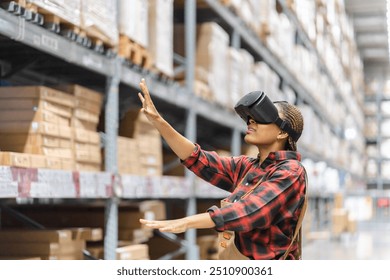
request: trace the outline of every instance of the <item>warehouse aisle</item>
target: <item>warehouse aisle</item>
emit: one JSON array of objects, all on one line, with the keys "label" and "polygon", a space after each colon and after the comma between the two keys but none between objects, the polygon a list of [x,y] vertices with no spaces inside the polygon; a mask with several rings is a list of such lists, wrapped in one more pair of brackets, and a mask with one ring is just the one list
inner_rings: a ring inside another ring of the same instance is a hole
[{"label": "warehouse aisle", "polygon": [[339,239],[331,238],[326,234],[322,234],[322,238],[320,238],[306,242],[303,247],[303,259],[306,260],[390,260],[390,220],[386,221],[376,222],[368,222],[360,223],[355,234],[344,233]]}]

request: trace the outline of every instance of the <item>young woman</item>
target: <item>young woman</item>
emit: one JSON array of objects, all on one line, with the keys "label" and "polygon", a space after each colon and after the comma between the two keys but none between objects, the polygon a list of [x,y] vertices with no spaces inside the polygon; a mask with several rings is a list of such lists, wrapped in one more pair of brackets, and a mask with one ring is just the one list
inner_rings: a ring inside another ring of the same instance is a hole
[{"label": "young woman", "polygon": [[[138,94],[142,104],[142,111],[166,141],[185,166],[201,178],[222,189],[231,192],[230,196],[223,200],[221,207],[213,206],[204,213],[173,220],[158,221],[141,219],[140,222],[148,227],[165,232],[180,233],[192,228],[213,228],[219,232],[219,259],[295,259],[300,258],[300,247],[296,237],[300,225],[299,218],[302,218],[306,187],[305,170],[300,162],[301,156],[296,150],[296,143],[303,130],[303,119],[301,113],[296,107],[285,102],[271,103],[267,97],[268,103],[254,104],[251,108],[247,107],[240,111],[236,110],[247,122],[247,129],[245,137],[246,143],[257,146],[259,152],[257,158],[245,156],[229,157],[220,157],[217,153],[203,150],[199,145],[188,140],[167,123],[158,112],[153,103],[144,78],[139,85],[143,94]],[[258,113],[263,114],[273,109],[277,118],[276,122],[262,121]],[[254,96],[248,93],[247,97]]]}]

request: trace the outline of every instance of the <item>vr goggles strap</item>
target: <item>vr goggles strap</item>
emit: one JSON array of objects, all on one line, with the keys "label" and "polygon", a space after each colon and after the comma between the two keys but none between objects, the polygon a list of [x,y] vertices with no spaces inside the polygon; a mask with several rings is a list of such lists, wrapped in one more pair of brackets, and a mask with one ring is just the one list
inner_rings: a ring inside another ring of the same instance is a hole
[{"label": "vr goggles strap", "polygon": [[298,134],[295,132],[287,122],[283,120],[279,117],[278,117],[275,122],[275,124],[279,126],[282,130],[288,133],[291,138],[295,141],[299,138]]}]

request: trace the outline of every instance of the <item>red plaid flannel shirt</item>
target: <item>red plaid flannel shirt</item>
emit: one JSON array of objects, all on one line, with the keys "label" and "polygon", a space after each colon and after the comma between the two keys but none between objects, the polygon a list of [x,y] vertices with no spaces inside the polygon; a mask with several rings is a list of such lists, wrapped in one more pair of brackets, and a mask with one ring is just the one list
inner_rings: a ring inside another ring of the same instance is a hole
[{"label": "red plaid flannel shirt", "polygon": [[[305,171],[300,161],[302,155],[293,151],[279,151],[270,153],[261,165],[259,159],[246,156],[230,157],[221,157],[217,153],[203,150],[196,143],[196,148],[189,158],[181,162],[198,176],[215,186],[232,193],[227,200],[234,203],[222,208],[215,206],[210,207],[208,211],[216,226],[216,231],[230,230],[236,232],[236,246],[243,254],[252,259],[276,259],[282,256],[290,244],[304,200],[305,190]],[[263,175],[266,175],[262,182],[254,191],[244,199],[240,199],[252,186],[262,179]],[[293,258],[293,253],[298,248],[295,242],[287,259]],[[247,183],[247,176],[253,178]]]}]

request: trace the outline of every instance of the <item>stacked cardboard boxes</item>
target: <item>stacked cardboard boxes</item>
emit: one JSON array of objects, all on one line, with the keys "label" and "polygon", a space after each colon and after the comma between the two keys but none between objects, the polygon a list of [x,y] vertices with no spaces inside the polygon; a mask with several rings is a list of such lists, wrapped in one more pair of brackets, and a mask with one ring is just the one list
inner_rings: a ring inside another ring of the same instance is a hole
[{"label": "stacked cardboard boxes", "polygon": [[[124,171],[137,171],[129,167],[124,167],[123,164],[132,164],[136,165],[138,162],[138,167],[139,175],[162,176],[162,142],[161,137],[157,130],[153,127],[147,119],[146,116],[138,110],[129,110],[121,120],[119,128],[119,135],[133,139],[134,141],[121,138],[119,139],[122,143],[124,142],[128,143],[119,147],[120,148],[128,148],[133,150],[118,150],[118,154],[121,155],[121,167],[125,168]],[[125,157],[129,157],[129,159],[124,159]]]},{"label": "stacked cardboard boxes", "polygon": [[56,89],[40,86],[0,87],[1,106],[0,119],[0,150],[5,151],[1,155],[1,164],[25,167],[73,170],[101,170],[100,138],[96,130],[99,119],[100,109],[102,98],[99,93],[77,85]]},{"label": "stacked cardboard boxes", "polygon": [[[7,153],[2,155],[3,159],[2,164],[14,164],[25,167],[39,167],[61,169],[73,169],[72,131],[71,126],[72,113],[75,105],[75,101],[74,97],[60,91],[41,86],[26,86],[22,87],[0,87],[1,108],[0,125],[0,149],[4,151],[10,151],[16,153],[23,153],[46,156],[24,156]],[[22,164],[19,163],[22,157],[30,159],[21,160]]]},{"label": "stacked cardboard boxes", "polygon": [[100,135],[96,132],[98,127],[100,113],[103,100],[103,95],[93,90],[77,85],[65,85],[59,87],[64,91],[74,96],[75,107],[72,115],[71,122],[73,137],[72,149],[75,162],[75,166],[77,170],[100,171],[102,167],[102,157],[100,143]]},{"label": "stacked cardboard boxes", "polygon": [[2,258],[19,258],[21,259],[35,257],[35,258],[44,259],[72,260],[83,259],[83,251],[86,246],[86,240],[81,238],[79,236],[72,234],[72,231],[67,229],[61,230],[38,230],[16,229],[2,229],[0,232],[0,254]]}]

